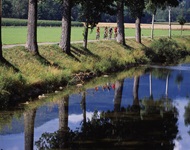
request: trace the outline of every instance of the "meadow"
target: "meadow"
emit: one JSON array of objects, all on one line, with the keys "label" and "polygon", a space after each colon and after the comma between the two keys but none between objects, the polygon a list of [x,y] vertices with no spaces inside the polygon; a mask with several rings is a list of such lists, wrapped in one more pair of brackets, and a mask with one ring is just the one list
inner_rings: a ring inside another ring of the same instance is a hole
[{"label": "meadow", "polygon": [[[25,26],[20,27],[16,26],[15,27],[11,26],[6,26],[8,27],[3,26],[2,29],[2,41],[3,45],[16,44],[24,44],[26,43],[27,31],[27,27]],[[38,27],[38,32],[37,34],[39,43],[50,42],[58,42],[60,41],[61,33],[61,27]],[[82,33],[84,28],[82,27],[72,27],[71,32],[71,41],[82,41],[83,39]],[[168,30],[166,29],[155,29],[154,35],[157,36],[168,36]],[[125,28],[125,34],[126,38],[129,37],[134,37],[135,35],[135,29],[133,28]],[[95,40],[96,33],[96,29],[95,29],[91,31],[90,30],[88,39],[91,40]],[[142,28],[142,36],[150,36],[151,30],[150,32],[150,28]],[[181,30],[172,30],[172,36],[178,36],[181,34]],[[102,27],[100,28],[100,32],[101,36],[100,39],[104,38],[103,37],[104,28]],[[190,30],[184,30],[183,33],[183,35],[190,35]]]}]

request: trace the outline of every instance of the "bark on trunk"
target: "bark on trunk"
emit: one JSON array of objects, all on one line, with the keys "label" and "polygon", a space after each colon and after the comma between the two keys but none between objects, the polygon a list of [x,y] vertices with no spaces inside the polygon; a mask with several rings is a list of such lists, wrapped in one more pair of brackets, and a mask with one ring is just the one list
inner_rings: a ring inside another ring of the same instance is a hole
[{"label": "bark on trunk", "polygon": [[63,0],[63,8],[62,23],[62,28],[61,39],[59,45],[62,50],[68,54],[70,54],[70,42],[71,26],[71,6],[72,0]]},{"label": "bark on trunk", "polygon": [[169,17],[168,15],[169,19],[169,38],[171,38],[171,7],[169,5]]},{"label": "bark on trunk", "polygon": [[1,21],[2,17],[2,0],[0,0],[0,61],[3,57],[2,50],[2,35],[1,30],[2,32],[1,27],[1,23],[2,19]]},{"label": "bark on trunk", "polygon": [[118,43],[122,44],[123,45],[127,44],[125,42],[125,41],[124,22],[124,1],[122,0],[120,1],[118,1],[117,4],[117,23],[118,31],[117,38],[116,38]]},{"label": "bark on trunk", "polygon": [[141,30],[140,23],[141,25],[141,20],[138,16],[136,19],[135,25],[136,27],[136,42],[141,43]]},{"label": "bark on trunk", "polygon": [[181,35],[182,37],[183,26],[182,24],[181,27]]},{"label": "bark on trunk", "polygon": [[27,39],[26,48],[31,52],[34,54],[39,54],[38,50],[37,39],[37,0],[29,0],[28,15],[28,26]]},{"label": "bark on trunk", "polygon": [[152,14],[152,20],[151,33],[151,37],[153,40],[154,36],[154,24],[155,16],[156,15]]},{"label": "bark on trunk", "polygon": [[32,110],[29,111],[24,113],[24,126],[25,142],[25,150],[33,150],[34,134],[34,126],[36,111],[36,109]]},{"label": "bark on trunk", "polygon": [[87,49],[87,45],[88,35],[88,23],[86,23],[84,29],[84,33],[83,37],[84,35],[83,46],[86,50]]}]

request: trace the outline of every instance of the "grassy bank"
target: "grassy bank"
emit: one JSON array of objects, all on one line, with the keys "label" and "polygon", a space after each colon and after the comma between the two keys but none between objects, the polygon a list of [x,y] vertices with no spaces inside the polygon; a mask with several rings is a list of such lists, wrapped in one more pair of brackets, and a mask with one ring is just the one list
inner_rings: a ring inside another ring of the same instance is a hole
[{"label": "grassy bank", "polygon": [[[72,44],[71,49],[73,55],[69,56],[64,53],[59,49],[58,45],[39,46],[39,52],[41,56],[33,56],[26,51],[24,47],[17,47],[3,50],[3,55],[6,61],[0,63],[0,103],[2,107],[7,107],[15,103],[20,100],[36,96],[36,98],[39,94],[51,92],[67,85],[78,84],[84,84],[85,81],[93,77],[106,73],[116,72],[116,71],[125,69],[127,67],[144,64],[150,63],[150,58],[148,58],[144,50],[148,48],[153,41],[149,38],[143,38],[142,44],[136,43],[134,39],[127,40],[127,45],[131,45],[125,47],[120,45],[114,41],[102,41],[91,43],[89,43],[87,51],[82,48],[82,44]],[[181,44],[185,44],[188,50],[190,48],[190,44],[189,43],[190,37],[176,37],[175,40]]]}]

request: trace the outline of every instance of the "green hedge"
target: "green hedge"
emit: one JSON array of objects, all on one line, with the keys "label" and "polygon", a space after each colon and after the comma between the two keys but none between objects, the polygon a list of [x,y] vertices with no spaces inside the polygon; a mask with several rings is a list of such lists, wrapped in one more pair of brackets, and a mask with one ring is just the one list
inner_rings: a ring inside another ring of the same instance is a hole
[{"label": "green hedge", "polygon": [[[27,26],[27,19],[20,19],[6,18],[2,18],[2,26]],[[37,24],[39,25],[37,26],[61,26],[61,21],[57,21],[43,20],[38,20]],[[76,26],[80,27],[83,26],[83,23],[81,22],[72,21],[71,24],[71,26]]]}]

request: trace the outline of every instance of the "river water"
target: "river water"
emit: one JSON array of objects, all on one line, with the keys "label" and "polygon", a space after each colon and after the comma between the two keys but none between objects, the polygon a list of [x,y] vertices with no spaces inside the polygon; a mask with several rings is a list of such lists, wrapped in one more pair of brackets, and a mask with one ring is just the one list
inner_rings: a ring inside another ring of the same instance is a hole
[{"label": "river water", "polygon": [[190,144],[190,85],[190,64],[166,67],[153,66],[149,68],[140,68],[140,71],[129,71],[130,73],[123,73],[115,75],[102,76],[101,81],[98,79],[93,80],[88,87],[77,87],[76,90],[70,90],[67,94],[60,92],[56,94],[50,94],[45,98],[27,103],[14,110],[8,111],[0,111],[0,149],[5,150],[12,150],[53,149],[67,149],[65,148],[75,149],[154,149],[189,150]]}]

